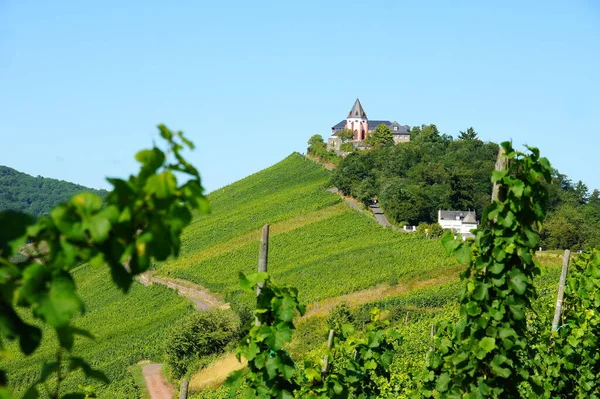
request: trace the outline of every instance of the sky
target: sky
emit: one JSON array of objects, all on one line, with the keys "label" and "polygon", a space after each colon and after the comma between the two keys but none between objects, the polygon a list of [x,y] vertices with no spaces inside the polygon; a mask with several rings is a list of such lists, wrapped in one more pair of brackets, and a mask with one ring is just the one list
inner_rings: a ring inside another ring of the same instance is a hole
[{"label": "sky", "polygon": [[472,125],[483,140],[537,146],[557,169],[575,181],[582,180],[591,189],[600,187],[600,25],[600,4],[597,0],[489,1],[255,1],[33,1],[0,0],[0,163],[29,174],[61,179],[96,188],[109,188],[105,177],[125,177],[137,171],[134,152],[159,143],[156,125],[160,123],[184,132],[198,146],[188,157],[200,170],[206,190],[212,191],[276,163],[294,151],[305,152],[307,139],[317,132],[327,138],[333,125],[344,119],[358,96],[370,119],[386,119],[409,125],[436,123],[440,131],[454,136]]}]

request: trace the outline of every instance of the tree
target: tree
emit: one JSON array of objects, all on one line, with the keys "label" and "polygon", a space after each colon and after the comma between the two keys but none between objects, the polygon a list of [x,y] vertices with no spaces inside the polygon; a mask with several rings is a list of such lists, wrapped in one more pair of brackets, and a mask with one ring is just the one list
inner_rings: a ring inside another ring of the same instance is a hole
[{"label": "tree", "polygon": [[373,147],[378,148],[394,145],[393,135],[391,130],[387,125],[381,124],[376,127],[372,133],[370,133],[367,139],[367,143]]},{"label": "tree", "polygon": [[575,187],[575,192],[577,195],[577,200],[580,205],[583,205],[587,203],[589,199],[589,193],[588,188],[581,180],[579,181],[578,181]]},{"label": "tree", "polygon": [[175,378],[180,378],[187,372],[188,368],[194,361],[198,361],[202,357],[223,352],[226,347],[236,336],[237,324],[232,312],[213,308],[206,311],[196,312],[185,318],[180,320],[167,331],[165,341],[165,350],[166,360],[170,367]]},{"label": "tree", "polygon": [[355,134],[352,130],[348,129],[345,129],[337,133],[338,139],[339,137],[342,141],[344,143],[348,141],[353,139]]},{"label": "tree", "polygon": [[447,135],[443,138],[435,124],[426,125],[424,124],[420,126],[421,127],[416,126],[412,128],[410,132],[411,136],[411,140],[414,140],[422,142],[442,142],[449,141],[449,136]]},{"label": "tree", "polygon": [[563,204],[549,216],[541,231],[542,246],[549,249],[570,249],[575,250],[584,248],[586,239],[583,226],[587,223],[582,214],[578,211],[578,207],[568,204]]},{"label": "tree", "polygon": [[314,134],[308,141],[308,145],[311,146],[320,144],[324,144],[324,140],[322,136],[319,134]]},{"label": "tree", "polygon": [[326,145],[322,136],[318,134],[314,134],[308,141],[309,146],[306,153],[318,156],[322,156],[327,153],[326,152]]},{"label": "tree", "polygon": [[589,204],[596,205],[600,205],[600,190],[596,189],[595,188],[592,194],[589,199]]},{"label": "tree", "polygon": [[458,140],[476,140],[478,139],[478,135],[472,127],[469,127],[466,132],[462,131],[459,132]]},{"label": "tree", "polygon": [[388,217],[397,222],[406,222],[410,224],[417,224],[421,219],[421,210],[417,204],[417,197],[405,187],[400,179],[395,179],[386,183],[382,188],[379,199],[385,212]]}]

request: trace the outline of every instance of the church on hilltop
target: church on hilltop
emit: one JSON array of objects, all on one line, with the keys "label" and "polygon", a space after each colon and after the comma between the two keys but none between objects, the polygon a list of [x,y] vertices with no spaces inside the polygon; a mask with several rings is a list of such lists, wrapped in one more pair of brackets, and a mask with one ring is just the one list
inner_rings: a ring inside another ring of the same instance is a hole
[{"label": "church on hilltop", "polygon": [[341,121],[331,128],[332,134],[328,141],[327,149],[339,152],[342,141],[338,136],[340,132],[346,129],[350,130],[354,132],[354,136],[352,140],[356,147],[365,147],[361,144],[378,125],[382,124],[390,128],[392,132],[393,138],[396,144],[410,141],[410,134],[408,130],[408,126],[399,124],[395,121],[383,120],[369,120],[358,98],[357,98],[346,119]]}]

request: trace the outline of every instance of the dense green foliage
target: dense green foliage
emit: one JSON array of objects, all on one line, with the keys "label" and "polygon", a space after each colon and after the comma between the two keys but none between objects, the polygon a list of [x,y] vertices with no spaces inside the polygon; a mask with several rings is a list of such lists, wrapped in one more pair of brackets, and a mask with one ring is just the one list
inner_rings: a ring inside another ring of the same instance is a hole
[{"label": "dense green foliage", "polygon": [[387,125],[381,124],[376,126],[374,130],[367,136],[366,143],[370,146],[376,148],[380,148],[394,145],[393,135],[391,129]]},{"label": "dense green foliage", "polygon": [[547,317],[537,317],[535,326],[542,336],[537,342],[535,362],[539,364],[546,377],[544,384],[546,398],[569,397],[580,399],[589,398],[596,399],[600,397],[600,252],[596,249],[591,253],[584,253],[570,265],[564,299],[565,307],[562,316],[562,320],[555,333],[546,327],[552,322],[550,310],[544,313]]},{"label": "dense green foliage", "polygon": [[416,133],[414,128],[411,132],[412,140],[407,143],[354,153],[344,158],[332,176],[332,184],[339,188],[343,193],[360,199],[362,192],[369,191],[379,198],[388,218],[397,222],[407,222],[414,225],[424,222],[437,222],[437,209],[476,210],[478,216],[489,201],[491,186],[489,179],[498,151],[498,146],[493,143],[484,143],[479,140],[454,140],[435,131],[431,132],[425,127],[425,133]]},{"label": "dense green foliage", "polygon": [[104,190],[97,190],[64,181],[39,176],[35,177],[17,171],[11,168],[0,165],[0,212],[9,210],[27,213],[35,217],[47,215],[58,204],[66,201],[76,194],[83,192],[89,192],[104,197],[108,192]]},{"label": "dense green foliage", "polygon": [[165,344],[165,352],[166,362],[170,366],[173,377],[179,378],[186,374],[189,366],[202,357],[210,355],[222,353],[230,342],[237,336],[237,323],[232,313],[216,309],[209,310],[195,313],[177,321],[166,333]]},{"label": "dense green foliage", "polygon": [[550,211],[548,217],[541,230],[541,245],[545,248],[573,249],[600,248],[600,190],[595,189],[590,196],[587,186],[580,181],[575,184],[565,176],[555,171],[553,178],[553,184],[548,187],[550,195],[549,202]]},{"label": "dense green foliage", "polygon": [[346,398],[351,397],[360,399],[373,398],[379,398],[385,391],[392,377],[390,370],[394,357],[394,353],[402,339],[394,329],[386,329],[390,324],[389,320],[381,319],[382,313],[375,307],[371,312],[372,320],[362,332],[357,332],[351,324],[344,324],[337,332],[333,347],[327,351],[331,361],[327,370],[321,369],[319,363],[314,365],[309,362],[305,363],[305,381],[301,397],[314,398]]},{"label": "dense green foliage", "polygon": [[[308,143],[307,154],[318,159],[322,161],[329,162],[336,164],[338,163],[340,159],[336,153],[331,150],[327,151],[327,145],[323,139],[322,135],[317,134],[310,137]],[[347,145],[348,143],[351,147],[353,145],[344,141],[342,145]]]},{"label": "dense green foliage", "polygon": [[241,272],[241,284],[243,289],[249,293],[254,294],[258,288],[260,293],[257,297],[255,313],[256,323],[241,342],[236,353],[239,360],[242,356],[248,360],[248,372],[240,371],[232,373],[227,382],[234,390],[242,389],[241,396],[248,398],[291,398],[293,392],[299,388],[296,380],[297,374],[294,363],[284,347],[291,339],[292,333],[295,328],[293,321],[296,313],[304,315],[305,307],[298,302],[297,290],[293,288],[272,284],[268,272],[259,272],[246,276]]},{"label": "dense green foliage", "polygon": [[301,300],[310,302],[368,288],[375,284],[388,282],[393,277],[406,283],[443,274],[455,264],[452,258],[447,256],[437,240],[428,240],[414,235],[383,229],[368,216],[357,212],[343,203],[339,196],[325,191],[330,172],[299,155],[295,154],[274,166],[208,195],[213,211],[211,215],[198,217],[183,234],[182,256],[176,260],[166,262],[158,266],[158,273],[195,282],[213,290],[227,295],[228,301],[236,301],[237,296],[243,296],[238,287],[238,272],[252,273],[255,269],[258,246],[259,227],[271,222],[269,270],[278,281],[296,286],[300,292]]},{"label": "dense green foliage", "polygon": [[[40,385],[52,399],[70,397],[60,389],[68,373],[80,370],[87,376],[105,382],[109,381],[102,372],[94,369],[82,358],[74,355],[75,336],[93,338],[90,332],[73,325],[73,319],[85,310],[84,303],[79,295],[71,272],[77,265],[88,262],[95,267],[109,266],[113,282],[123,291],[128,292],[135,275],[147,270],[151,262],[179,254],[181,230],[192,221],[191,207],[203,212],[208,211],[198,171],[182,157],[181,152],[185,147],[193,148],[193,144],[184,137],[182,132],[173,133],[163,125],[159,125],[160,135],[167,143],[170,160],[163,151],[156,147],[138,152],[135,158],[141,165],[138,175],[130,176],[128,180],[107,179],[115,188],[107,196],[104,203],[100,197],[91,193],[81,193],[53,209],[48,217],[43,217],[34,222],[29,215],[12,211],[0,213],[0,331],[2,340],[18,341],[20,350],[26,355],[34,353],[41,343],[46,331],[35,324],[33,320],[53,330],[56,334],[58,348],[52,361],[44,364],[38,380],[29,381],[28,397],[38,397]],[[0,369],[0,395],[4,398],[11,397],[4,371]],[[176,173],[186,175],[187,181],[178,187]],[[56,382],[50,391],[47,385],[47,379],[56,377]]]},{"label": "dense green foliage", "polygon": [[526,315],[536,294],[533,282],[535,276],[540,274],[540,268],[534,263],[533,255],[537,245],[536,227],[544,219],[547,192],[542,182],[551,180],[550,162],[540,157],[537,149],[531,149],[531,154],[527,155],[514,151],[509,143],[502,143],[509,166],[507,170],[493,172],[492,181],[499,185],[498,197],[486,209],[482,223],[473,243],[455,240],[450,232],[444,236],[444,245],[467,267],[462,276],[466,283],[460,297],[460,312],[461,320],[456,326],[444,325],[436,341],[436,349],[429,358],[424,395],[439,398],[469,397],[474,398],[520,398],[523,383],[528,383],[537,392],[542,390],[541,377],[536,373],[530,373],[526,363],[521,360],[528,356],[527,324]]},{"label": "dense green foliage", "polygon": [[[344,193],[364,202],[378,197],[388,219],[399,224],[403,222],[416,225],[422,222],[437,222],[437,210],[442,209],[465,210],[474,209],[479,218],[491,195],[491,184],[488,178],[494,166],[498,150],[497,144],[482,142],[472,127],[459,134],[458,139],[440,133],[435,125],[424,125],[411,128],[411,141],[386,148],[376,148],[351,154],[342,160],[332,176],[332,183]],[[600,246],[600,190],[595,190],[590,194],[587,187],[581,181],[574,183],[557,170],[552,170],[552,181],[545,184],[549,194],[547,202],[548,217],[540,233],[540,243],[542,247],[552,249],[581,249]]]}]

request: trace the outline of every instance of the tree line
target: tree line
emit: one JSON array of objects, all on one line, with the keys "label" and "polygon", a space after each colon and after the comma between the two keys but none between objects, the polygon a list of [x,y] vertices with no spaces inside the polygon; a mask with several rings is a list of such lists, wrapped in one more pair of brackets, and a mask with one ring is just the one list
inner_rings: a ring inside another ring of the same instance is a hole
[{"label": "tree line", "polygon": [[76,194],[83,192],[88,192],[96,194],[103,198],[107,194],[107,190],[99,190],[93,189],[80,185],[68,182],[50,178],[45,178],[40,176],[34,177],[5,166],[0,166],[0,211],[14,211],[23,212],[36,217],[47,215],[55,206],[68,200]]},{"label": "tree line", "polygon": [[[493,188],[488,178],[493,169],[499,147],[497,143],[480,141],[478,134],[472,127],[460,132],[457,137],[441,133],[435,124],[410,127],[411,142],[394,145],[391,130],[385,125],[378,126],[367,140],[369,150],[356,150],[351,144],[352,134],[338,134],[348,155],[341,159],[332,151],[328,151],[321,135],[312,136],[309,141],[308,154],[331,161],[333,157],[338,166],[332,174],[331,184],[339,188],[344,195],[351,196],[366,204],[375,198],[379,201],[388,219],[394,223],[416,225],[423,223],[436,223],[438,209],[474,210],[479,218],[488,202]],[[548,197],[547,207],[549,214],[540,231],[540,246],[550,249],[559,248],[583,249],[600,246],[600,190],[590,191],[582,181],[574,182],[557,170],[552,169],[551,183],[547,183]]]}]

